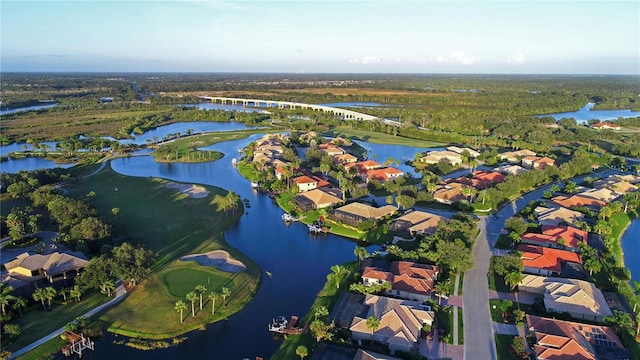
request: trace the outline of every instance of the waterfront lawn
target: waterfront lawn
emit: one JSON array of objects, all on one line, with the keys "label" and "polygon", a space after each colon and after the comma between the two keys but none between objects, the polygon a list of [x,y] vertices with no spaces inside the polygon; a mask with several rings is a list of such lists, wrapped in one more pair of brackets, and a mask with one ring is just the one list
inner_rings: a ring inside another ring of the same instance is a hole
[{"label": "waterfront lawn", "polygon": [[[154,178],[126,177],[107,168],[96,175],[69,188],[69,196],[81,198],[90,191],[97,193],[91,204],[97,208],[100,214],[110,214],[112,208],[117,207],[120,211],[117,219],[111,218],[115,234],[127,234],[129,242],[142,244],[159,254],[153,267],[154,273],[129,292],[127,298],[117,306],[106,311],[101,317],[111,331],[126,335],[151,338],[166,338],[186,332],[226,317],[240,310],[252,297],[258,285],[261,273],[256,264],[224,241],[223,230],[235,223],[243,212],[242,208],[234,214],[225,213],[221,207],[226,190],[206,185],[209,195],[202,199],[194,199],[173,189],[165,188],[168,181]],[[208,291],[220,291],[221,284],[231,290],[231,296],[227,298],[228,305],[218,308],[214,317],[210,315],[211,307],[200,312],[195,317],[187,316],[191,309],[185,312],[185,322],[180,324],[179,314],[174,309],[175,301],[186,299],[170,294],[176,291],[167,288],[164,275],[176,269],[197,274],[208,273],[207,278],[216,280],[208,284],[200,277]],[[242,261],[246,266],[245,271],[235,274],[222,272],[212,267],[201,266],[192,261],[186,262],[178,260],[181,256],[214,250],[227,250],[232,258]],[[118,187],[119,191],[115,192],[113,187]]]},{"label": "waterfront lawn", "polygon": [[62,347],[68,344],[69,342],[64,340],[58,336],[50,340],[30,351],[16,358],[16,360],[38,360],[54,358],[53,355],[56,354],[60,354]]},{"label": "waterfront lawn", "polygon": [[514,336],[508,335],[495,334],[494,337],[496,345],[497,355],[498,360],[518,360],[518,357],[513,354],[510,350],[511,346]]},{"label": "waterfront lawn", "polygon": [[252,166],[244,161],[239,161],[237,165],[237,168],[240,174],[245,178],[250,181],[255,182],[259,182],[260,178],[258,171]]},{"label": "waterfront lawn", "polygon": [[72,301],[68,301],[65,305],[60,301],[56,301],[52,302],[52,311],[44,311],[40,302],[32,303],[27,309],[23,311],[23,318],[18,317],[12,322],[20,326],[21,334],[15,341],[11,341],[3,337],[3,348],[13,352],[25,346],[62,327],[88,311],[110,300],[110,299],[94,290],[82,295],[80,302]]},{"label": "waterfront lawn", "polygon": [[388,144],[401,145],[413,147],[419,147],[426,148],[443,146],[445,144],[430,141],[407,138],[399,136],[394,136],[390,134],[381,133],[362,130],[352,129],[346,126],[338,126],[332,130],[321,134],[324,136],[331,137],[338,137],[338,136],[358,141],[357,140],[380,144]]}]

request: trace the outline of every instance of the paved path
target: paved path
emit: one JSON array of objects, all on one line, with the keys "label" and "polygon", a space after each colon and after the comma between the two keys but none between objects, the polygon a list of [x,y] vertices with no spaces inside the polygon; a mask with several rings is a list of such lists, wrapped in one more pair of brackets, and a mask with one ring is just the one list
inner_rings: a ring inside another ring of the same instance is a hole
[{"label": "paved path", "polygon": [[[458,345],[459,330],[458,327],[459,322],[458,315],[458,306],[453,306],[453,310],[452,308],[453,314],[453,345]],[[460,276],[459,272],[456,276],[454,286],[454,296],[458,296],[458,289],[460,277]]]},{"label": "paved path", "polygon": [[[82,315],[84,317],[90,317],[101,311],[106,309],[118,303],[123,300],[126,296],[126,290],[122,281],[118,279],[114,298],[106,303],[99,306],[89,311]],[[8,358],[9,360],[22,355],[33,349],[54,338],[60,335],[65,331],[64,327],[61,327],[48,335],[16,351]]]},{"label": "paved path", "polygon": [[524,328],[523,326],[519,326],[512,324],[505,324],[496,322],[492,322],[492,324],[493,330],[495,334],[510,335],[516,336],[517,335],[525,337],[524,336]]},{"label": "paved path", "polygon": [[421,355],[425,356],[430,360],[448,359],[455,360],[463,360],[464,356],[464,346],[460,345],[452,345],[439,341],[437,331],[436,331],[432,340],[421,339],[418,345],[418,349]]}]

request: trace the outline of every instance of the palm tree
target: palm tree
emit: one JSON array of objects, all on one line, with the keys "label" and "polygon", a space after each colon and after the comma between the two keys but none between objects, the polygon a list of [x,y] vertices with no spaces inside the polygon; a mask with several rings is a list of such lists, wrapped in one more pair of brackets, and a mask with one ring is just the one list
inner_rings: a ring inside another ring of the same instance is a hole
[{"label": "palm tree", "polygon": [[198,294],[196,292],[192,291],[186,294],[186,299],[191,302],[192,313],[192,317],[196,316],[195,315],[195,302],[198,298]]},{"label": "palm tree", "polygon": [[518,271],[512,271],[508,273],[504,276],[505,284],[510,286],[511,290],[515,289],[516,286],[522,281],[523,277],[522,273]]},{"label": "palm tree", "polygon": [[619,335],[621,335],[626,332],[631,336],[633,336],[635,332],[633,328],[634,326],[634,322],[628,314],[617,310],[613,310],[613,315],[605,317],[604,321],[614,327]]},{"label": "palm tree", "polygon": [[81,300],[82,290],[78,287],[80,286],[75,285],[71,290],[70,288],[70,296],[76,298],[79,303]]},{"label": "palm tree", "polygon": [[44,310],[46,310],[45,300],[47,299],[47,291],[43,288],[37,288],[32,295],[33,299],[36,301],[41,301],[41,302],[43,306]]},{"label": "palm tree", "polygon": [[482,204],[484,205],[486,200],[488,199],[488,191],[486,190],[482,190],[478,192],[477,196],[476,201],[479,199],[482,199]]},{"label": "palm tree", "polygon": [[320,317],[324,317],[329,315],[328,309],[324,306],[321,306],[315,311],[314,316],[314,320],[316,320]]},{"label": "palm tree", "polygon": [[223,298],[223,303],[226,307],[226,299],[229,295],[230,297],[231,292],[228,288],[224,287],[221,290],[221,295]]},{"label": "palm tree", "polygon": [[380,325],[380,320],[376,317],[372,315],[373,316],[369,316],[366,320],[366,326],[371,332],[371,340],[373,343],[373,334],[375,330],[377,330]]},{"label": "palm tree", "polygon": [[115,283],[110,279],[106,279],[108,280],[104,280],[102,284],[100,285],[99,286],[102,292],[107,294],[108,297],[111,297],[111,293],[115,288]]},{"label": "palm tree", "polygon": [[578,187],[576,183],[572,181],[567,181],[565,184],[563,191],[566,193],[571,194],[575,193],[578,191]]},{"label": "palm tree", "polygon": [[212,310],[211,314],[214,315],[215,311],[215,301],[219,296],[220,295],[216,292],[210,292],[208,295],[208,299],[211,300],[212,304]]},{"label": "palm tree", "polygon": [[21,318],[22,316],[22,309],[26,308],[26,301],[24,298],[20,297],[15,297],[14,302],[12,306],[13,309],[18,311],[20,316]]},{"label": "palm tree", "polygon": [[584,261],[583,265],[585,269],[589,271],[590,277],[595,271],[595,273],[599,273],[601,271],[602,267],[602,262],[596,258],[589,258]]},{"label": "palm tree", "polygon": [[195,288],[196,292],[199,293],[200,301],[200,310],[202,310],[203,306],[203,295],[207,290],[205,286],[203,285],[197,285]]},{"label": "palm tree", "polygon": [[180,322],[183,323],[183,311],[188,308],[187,304],[183,301],[182,300],[178,300],[175,304],[175,310],[180,313]]},{"label": "palm tree", "polygon": [[346,267],[338,265],[334,265],[330,268],[332,272],[328,276],[327,274],[327,279],[335,281],[337,287],[339,290],[340,284],[349,273],[349,272],[346,268]]},{"label": "palm tree", "polygon": [[59,291],[59,296],[60,294],[63,298],[63,300],[66,304],[67,298],[68,293],[69,295],[69,289],[65,288],[61,288]]},{"label": "palm tree", "polygon": [[11,295],[14,289],[13,287],[5,283],[0,283],[0,297],[1,311],[3,315],[6,314],[6,306],[8,306],[11,300],[15,300],[15,296]]},{"label": "palm tree", "polygon": [[354,250],[354,255],[358,258],[359,262],[360,262],[369,255],[366,248],[358,246],[356,246]]},{"label": "palm tree", "polygon": [[434,292],[436,292],[438,297],[438,303],[440,306],[441,302],[441,299],[449,294],[449,285],[443,282],[439,282],[441,283],[437,283],[434,287]]},{"label": "palm tree", "polygon": [[48,301],[48,306],[50,310],[51,308],[51,300],[55,298],[57,295],[57,290],[54,288],[50,286],[45,288],[46,295],[44,296],[46,297]]},{"label": "palm tree", "polygon": [[296,349],[296,356],[297,354],[300,358],[302,360],[304,359],[304,357],[308,356],[308,351],[307,347],[303,345],[299,345]]}]

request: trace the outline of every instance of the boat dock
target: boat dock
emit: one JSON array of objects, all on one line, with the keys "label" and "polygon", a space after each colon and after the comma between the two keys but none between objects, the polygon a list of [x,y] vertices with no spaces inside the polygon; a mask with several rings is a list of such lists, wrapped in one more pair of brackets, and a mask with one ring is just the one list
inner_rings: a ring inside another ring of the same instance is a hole
[{"label": "boat dock", "polygon": [[288,213],[284,213],[282,216],[282,220],[285,222],[295,222],[299,221],[299,219],[294,217],[290,214]]},{"label": "boat dock", "polygon": [[269,326],[269,331],[283,334],[287,335],[296,334],[302,334],[305,329],[296,327],[298,320],[297,316],[293,315],[288,322],[283,316],[281,316],[272,320],[272,322]]},{"label": "boat dock", "polygon": [[310,233],[315,234],[316,234],[322,233],[327,234],[330,230],[331,229],[325,226],[321,226],[316,224],[311,224],[313,225],[308,225],[309,231]]}]

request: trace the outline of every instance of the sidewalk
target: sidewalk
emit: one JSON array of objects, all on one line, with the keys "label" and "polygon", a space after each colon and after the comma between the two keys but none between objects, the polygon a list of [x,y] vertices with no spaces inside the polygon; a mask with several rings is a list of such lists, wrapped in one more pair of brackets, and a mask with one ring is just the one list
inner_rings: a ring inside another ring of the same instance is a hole
[{"label": "sidewalk", "polygon": [[[116,283],[115,297],[106,303],[99,306],[87,312],[80,316],[85,317],[90,317],[97,313],[114,305],[120,302],[125,298],[127,293],[122,280],[118,280]],[[60,335],[66,330],[62,327],[49,334],[42,338],[12,353],[12,354],[8,359],[10,360],[22,355],[30,351],[48,341]]]}]

